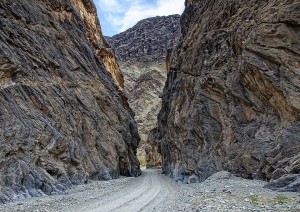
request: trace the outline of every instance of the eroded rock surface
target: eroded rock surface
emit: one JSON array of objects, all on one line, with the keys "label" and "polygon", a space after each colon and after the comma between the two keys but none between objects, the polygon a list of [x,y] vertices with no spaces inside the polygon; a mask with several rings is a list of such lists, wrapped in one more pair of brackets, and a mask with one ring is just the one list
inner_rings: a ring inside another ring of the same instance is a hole
[{"label": "eroded rock surface", "polygon": [[181,39],[174,56],[163,95],[162,107],[158,119],[158,129],[154,131],[163,159],[163,172],[179,181],[188,182],[190,177],[197,177],[197,181],[202,181],[217,171],[226,170],[244,178],[269,180],[279,178],[285,174],[299,174],[300,129],[300,42],[300,2],[296,0],[269,0],[265,1],[249,0],[212,1],[206,0],[199,1],[186,0],[186,8],[181,20]]},{"label": "eroded rock surface", "polygon": [[125,91],[128,97],[130,106],[135,113],[135,117],[138,123],[141,140],[140,147],[138,153],[140,155],[147,153],[147,165],[160,165],[161,161],[160,156],[156,151],[157,147],[153,145],[152,140],[147,141],[149,131],[156,126],[157,115],[161,106],[161,101],[160,97],[166,80],[167,73],[166,68],[167,50],[173,48],[174,44],[179,37],[179,25],[180,15],[165,16],[150,18],[141,21],[133,27],[126,31],[110,38],[106,38],[115,50],[120,63],[120,68],[124,74],[125,84]]},{"label": "eroded rock surface", "polygon": [[135,61],[141,61],[145,60],[145,62],[149,61],[153,61],[155,62],[159,61],[165,57],[167,48],[172,47],[175,39],[177,38],[179,26],[180,15],[172,15],[168,16],[159,16],[145,19],[140,21],[133,27],[123,32],[112,37],[106,37],[107,40],[112,46],[115,49],[117,58],[122,62]]},{"label": "eroded rock surface", "polygon": [[139,140],[136,122],[133,118],[133,114],[122,91],[123,87],[123,78],[112,50],[103,38],[94,5],[91,0],[42,0],[38,1],[26,0],[11,0],[9,1],[0,1],[0,103],[0,202],[47,194],[58,194],[65,193],[72,184],[86,183],[88,179],[106,180],[119,177],[119,175],[136,176],[140,174],[139,163],[135,155]]},{"label": "eroded rock surface", "polygon": [[271,182],[266,185],[265,188],[269,188],[273,190],[276,190],[282,192],[300,192],[300,174],[286,174],[278,179]]}]

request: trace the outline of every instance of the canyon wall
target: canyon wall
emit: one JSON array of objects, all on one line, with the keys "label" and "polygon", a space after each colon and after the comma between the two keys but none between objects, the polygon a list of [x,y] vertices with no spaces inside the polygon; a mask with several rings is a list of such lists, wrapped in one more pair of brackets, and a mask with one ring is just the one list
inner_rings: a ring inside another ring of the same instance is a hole
[{"label": "canyon wall", "polygon": [[255,0],[186,0],[185,4],[186,8],[181,19],[181,37],[174,54],[167,80],[163,94],[162,107],[158,117],[158,128],[153,130],[153,136],[156,140],[163,159],[163,172],[178,181],[189,182],[201,182],[215,172],[222,170],[226,170],[244,178],[269,180],[278,178],[285,174],[299,174],[300,170],[300,29],[300,4],[298,0],[269,0],[265,1]]},{"label": "canyon wall", "polygon": [[174,44],[179,37],[179,25],[180,15],[171,15],[169,16],[159,16],[142,20],[133,27],[115,36],[106,38],[115,50],[117,57],[120,62],[120,68],[124,74],[125,84],[125,92],[128,98],[130,106],[135,113],[135,117],[138,123],[139,133],[141,137],[141,141],[138,153],[140,155],[147,155],[147,166],[161,165],[160,155],[156,152],[155,140],[148,140],[148,135],[151,129],[156,127],[157,119],[157,115],[161,106],[161,95],[166,79],[167,72],[165,63],[168,48],[169,52],[173,48]]},{"label": "canyon wall", "polygon": [[119,175],[132,176],[140,175],[139,163],[135,155],[139,140],[137,125],[133,118],[133,113],[129,106],[126,98],[122,91],[124,82],[113,51],[103,38],[93,2],[89,0],[42,0],[38,1],[26,0],[12,0],[8,1],[0,1],[0,133],[0,203],[8,201],[47,194],[65,194],[72,184],[86,183],[88,179],[105,180],[119,177]]}]

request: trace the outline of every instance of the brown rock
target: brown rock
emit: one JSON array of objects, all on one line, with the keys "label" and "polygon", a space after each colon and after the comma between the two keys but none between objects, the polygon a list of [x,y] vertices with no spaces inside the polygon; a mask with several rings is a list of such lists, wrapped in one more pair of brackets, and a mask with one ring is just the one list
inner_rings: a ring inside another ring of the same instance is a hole
[{"label": "brown rock", "polygon": [[148,168],[160,166],[162,165],[161,152],[158,145],[157,145],[156,141],[159,140],[156,136],[158,135],[157,130],[157,128],[154,128],[154,129],[150,131],[147,142],[149,144],[145,147],[146,159],[146,167]]},{"label": "brown rock", "polygon": [[13,0],[0,2],[0,126],[0,202],[5,202],[17,199],[46,194],[57,194],[66,193],[72,184],[86,183],[88,179],[106,180],[119,177],[119,175],[136,176],[140,174],[139,164],[135,155],[139,140],[137,126],[133,118],[133,114],[122,92],[123,79],[114,56],[113,52],[103,38],[96,14],[95,7],[91,0],[61,0],[22,1]]},{"label": "brown rock", "polygon": [[282,168],[279,168],[275,170],[272,174],[272,179],[276,180],[277,179],[278,179],[284,175],[288,173],[287,172],[286,170]]}]

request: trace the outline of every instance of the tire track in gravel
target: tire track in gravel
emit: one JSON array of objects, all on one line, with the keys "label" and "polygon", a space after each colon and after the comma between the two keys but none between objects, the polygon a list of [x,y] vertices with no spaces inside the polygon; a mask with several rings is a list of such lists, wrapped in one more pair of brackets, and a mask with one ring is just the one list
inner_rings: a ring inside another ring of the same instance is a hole
[{"label": "tire track in gravel", "polygon": [[144,170],[142,178],[136,182],[128,187],[113,195],[100,200],[95,204],[87,207],[81,209],[84,211],[93,212],[127,212],[152,211],[162,203],[171,191],[171,185],[163,179],[158,172],[161,171],[154,169]]}]

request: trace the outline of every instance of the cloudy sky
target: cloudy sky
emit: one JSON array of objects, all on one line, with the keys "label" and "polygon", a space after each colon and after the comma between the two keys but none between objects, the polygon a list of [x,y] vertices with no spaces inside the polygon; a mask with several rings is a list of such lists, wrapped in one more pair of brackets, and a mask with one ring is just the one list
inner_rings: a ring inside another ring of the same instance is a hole
[{"label": "cloudy sky", "polygon": [[94,0],[97,7],[98,13],[99,18],[101,23],[102,29],[104,35],[109,36],[122,32],[136,24],[139,20],[144,19],[150,17],[167,15],[176,14],[181,14],[184,9],[184,0]]}]

